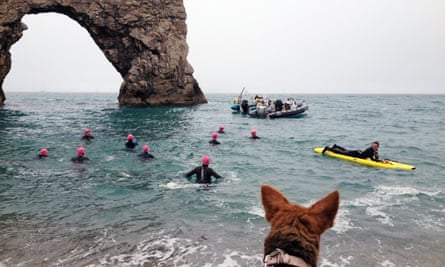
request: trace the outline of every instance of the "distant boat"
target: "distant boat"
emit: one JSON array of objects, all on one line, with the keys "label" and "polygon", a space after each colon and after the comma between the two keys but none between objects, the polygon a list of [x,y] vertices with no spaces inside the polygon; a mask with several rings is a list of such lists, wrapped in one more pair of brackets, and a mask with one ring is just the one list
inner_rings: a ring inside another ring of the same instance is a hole
[{"label": "distant boat", "polygon": [[248,114],[253,117],[274,119],[276,118],[295,117],[305,112],[309,109],[308,103],[303,100],[298,104],[293,98],[289,98],[284,104],[281,100],[276,100],[272,105],[270,101],[265,101],[258,103],[255,109],[251,109]]},{"label": "distant boat", "polygon": [[243,95],[244,91],[245,91],[245,87],[244,86],[239,96],[234,98],[233,101],[233,103],[231,107],[232,111],[237,113],[238,112],[242,112],[240,113],[246,114],[248,113],[250,109],[254,109],[256,105],[254,104],[249,104],[247,98],[246,100],[246,95]]}]

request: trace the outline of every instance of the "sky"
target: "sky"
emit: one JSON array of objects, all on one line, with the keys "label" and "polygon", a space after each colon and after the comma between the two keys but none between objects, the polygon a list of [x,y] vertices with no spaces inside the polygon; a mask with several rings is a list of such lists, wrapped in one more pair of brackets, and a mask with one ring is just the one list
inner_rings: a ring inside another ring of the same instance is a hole
[{"label": "sky", "polygon": [[[269,0],[184,0],[187,16],[187,41],[189,48],[188,60],[195,70],[194,75],[204,93],[239,93],[244,86],[250,93],[287,93],[291,94],[308,93],[338,93],[347,94],[368,93],[415,94],[419,93],[434,94],[445,94],[445,0]],[[122,79],[103,54],[86,31],[67,16],[55,14],[26,15],[22,21],[30,27],[12,48],[12,68],[3,85],[4,92],[21,91],[60,91],[118,92]]]}]

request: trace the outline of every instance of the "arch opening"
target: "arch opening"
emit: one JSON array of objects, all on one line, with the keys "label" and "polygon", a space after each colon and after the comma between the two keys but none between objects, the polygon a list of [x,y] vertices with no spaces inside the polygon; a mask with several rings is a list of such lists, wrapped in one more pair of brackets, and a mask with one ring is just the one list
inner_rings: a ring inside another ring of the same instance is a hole
[{"label": "arch opening", "polygon": [[105,56],[86,30],[70,17],[57,13],[41,13],[33,15],[25,15],[21,21],[26,24],[28,29],[24,31],[22,38],[11,47],[11,68],[4,81],[4,87],[6,91],[23,92],[37,91],[60,92],[98,92],[117,93],[123,80],[121,76]]},{"label": "arch opening", "polygon": [[[6,98],[3,89],[4,81],[11,68],[11,63],[16,65],[21,63],[12,62],[10,50],[13,45],[22,38],[27,26],[21,22],[23,17],[29,14],[47,14],[53,12],[57,14],[63,14],[70,18],[81,26],[78,30],[85,29],[98,47],[122,78],[122,82],[119,88],[118,102],[122,105],[189,105],[207,103],[206,99],[193,75],[194,70],[187,60],[188,46],[186,42],[187,27],[185,23],[186,15],[184,6],[181,1],[169,1],[160,6],[157,1],[114,1],[104,4],[101,0],[83,1],[68,0],[60,1],[24,1],[12,0],[2,4],[0,10],[0,105],[4,104]],[[93,79],[74,77],[74,81],[62,81],[68,85]],[[77,53],[78,47],[66,53],[85,59],[85,55]],[[71,67],[68,63],[64,62],[59,68],[64,69]],[[35,73],[42,73],[41,68],[28,72]],[[60,40],[68,37],[54,36]],[[56,74],[48,79],[57,79]],[[87,71],[96,75],[100,72]],[[48,61],[48,56],[40,61]],[[70,34],[75,35],[70,31],[64,30]],[[22,40],[18,45],[24,44]]]}]

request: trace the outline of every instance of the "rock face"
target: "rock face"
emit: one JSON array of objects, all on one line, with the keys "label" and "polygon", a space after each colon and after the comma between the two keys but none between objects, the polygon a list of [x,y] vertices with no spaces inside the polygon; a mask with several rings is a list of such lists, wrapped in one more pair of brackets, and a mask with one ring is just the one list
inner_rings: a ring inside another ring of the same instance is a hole
[{"label": "rock face", "polygon": [[185,8],[182,0],[8,0],[0,0],[0,106],[5,102],[5,95],[2,87],[4,79],[11,68],[11,55],[9,51],[10,47],[22,37],[22,32],[28,28],[21,21],[22,17],[27,14],[54,12],[67,15],[87,30],[97,45],[123,78],[118,99],[121,105],[189,105],[208,102],[193,75],[193,67],[187,62],[188,47],[186,41],[187,27],[185,22],[186,18]]}]

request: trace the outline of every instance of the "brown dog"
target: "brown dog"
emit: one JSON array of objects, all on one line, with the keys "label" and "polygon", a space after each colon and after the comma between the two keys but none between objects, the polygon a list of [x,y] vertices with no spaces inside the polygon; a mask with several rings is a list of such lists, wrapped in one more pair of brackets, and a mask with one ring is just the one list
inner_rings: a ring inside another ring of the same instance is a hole
[{"label": "brown dog", "polygon": [[265,211],[265,218],[271,225],[271,229],[264,243],[264,266],[284,266],[315,267],[317,264],[319,252],[320,237],[322,233],[333,225],[339,206],[339,191],[334,191],[308,208],[289,202],[283,194],[278,190],[268,185],[262,185],[261,189],[262,201]]}]

